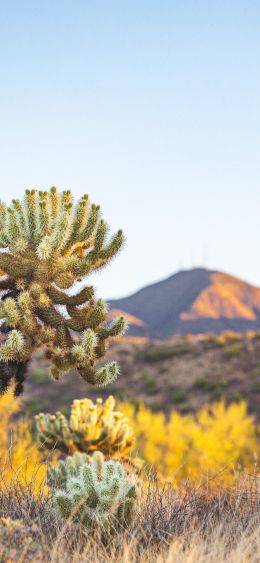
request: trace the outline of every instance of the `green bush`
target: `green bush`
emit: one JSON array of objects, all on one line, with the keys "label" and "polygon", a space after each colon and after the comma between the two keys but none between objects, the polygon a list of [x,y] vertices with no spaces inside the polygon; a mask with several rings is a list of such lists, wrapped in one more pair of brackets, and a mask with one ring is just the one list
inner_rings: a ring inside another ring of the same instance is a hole
[{"label": "green bush", "polygon": [[41,348],[37,350],[36,351],[34,354],[34,358],[38,361],[40,361],[44,359],[44,352],[43,348]]},{"label": "green bush", "polygon": [[242,394],[238,391],[234,391],[228,394],[228,398],[229,402],[239,402],[243,401],[244,398]]},{"label": "green bush", "polygon": [[251,391],[255,393],[260,393],[260,379],[253,381],[251,385]]},{"label": "green bush", "polygon": [[184,390],[176,388],[176,389],[173,388],[169,390],[168,395],[171,402],[178,403],[183,403],[187,400],[188,396],[186,392]]},{"label": "green bush", "polygon": [[28,398],[24,403],[26,407],[27,410],[33,415],[37,414],[39,411],[43,411],[47,409],[49,405],[48,400],[43,400],[35,398]]},{"label": "green bush", "polygon": [[36,367],[31,371],[31,375],[32,381],[38,385],[44,385],[48,383],[49,381],[49,379],[45,369],[40,367]]},{"label": "green bush", "polygon": [[145,392],[149,395],[153,395],[157,393],[159,389],[155,379],[150,376],[145,372],[144,373],[142,377],[142,378],[144,385]]},{"label": "green bush", "polygon": [[209,350],[217,348],[223,348],[225,344],[221,341],[216,338],[218,337],[210,337],[203,341],[203,346],[205,350]]},{"label": "green bush", "polygon": [[138,354],[139,359],[148,362],[153,363],[162,361],[189,354],[192,350],[191,346],[185,343],[185,344],[178,345],[169,347],[170,346],[157,347],[157,346],[146,348]]},{"label": "green bush", "polygon": [[160,412],[161,410],[161,404],[157,401],[155,400],[151,402],[150,401],[149,405],[147,405],[152,412],[155,413]]},{"label": "green bush", "polygon": [[235,358],[240,356],[241,350],[241,345],[238,343],[234,343],[224,347],[224,354],[227,359]]},{"label": "green bush", "polygon": [[226,383],[221,380],[216,379],[216,380],[209,379],[204,376],[201,376],[196,379],[193,386],[196,389],[206,392],[210,393],[216,398],[222,395],[226,387]]}]

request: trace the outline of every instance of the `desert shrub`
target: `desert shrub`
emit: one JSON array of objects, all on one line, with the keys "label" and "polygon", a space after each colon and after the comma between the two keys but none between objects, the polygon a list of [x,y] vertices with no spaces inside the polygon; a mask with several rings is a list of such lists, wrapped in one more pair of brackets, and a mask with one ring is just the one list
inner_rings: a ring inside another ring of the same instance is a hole
[{"label": "desert shrub", "polygon": [[31,371],[31,378],[34,383],[41,386],[42,385],[48,384],[48,377],[47,372],[44,368],[38,367],[34,367]]},{"label": "desert shrub", "polygon": [[175,403],[182,403],[186,401],[188,397],[187,393],[184,390],[176,388],[171,388],[167,393],[167,397],[169,397],[169,400]]},{"label": "desert shrub", "polygon": [[173,410],[167,420],[163,412],[153,413],[147,406],[141,405],[137,408],[127,403],[121,404],[120,408],[124,411],[132,423],[137,439],[137,446],[142,456],[147,463],[153,465],[165,477],[173,477],[178,482],[187,478],[198,481],[207,476],[207,478],[219,474],[223,482],[228,484],[234,481],[234,469],[238,466],[253,470],[256,458],[260,453],[258,434],[259,429],[252,417],[247,414],[246,402],[234,403],[227,406],[221,401],[210,406],[206,405],[195,415],[183,415]]},{"label": "desert shrub", "polygon": [[253,381],[251,385],[251,391],[255,393],[260,393],[260,379]]},{"label": "desert shrub", "polygon": [[226,383],[224,381],[217,379],[210,379],[204,376],[199,376],[194,382],[194,386],[193,384],[194,389],[196,389],[210,393],[215,397],[222,394],[226,387]]},{"label": "desert shrub", "polygon": [[31,415],[35,415],[40,411],[45,410],[48,408],[49,404],[48,399],[41,398],[35,397],[31,396],[33,397],[29,397],[24,400],[23,405],[25,406],[26,412],[30,414]]},{"label": "desert shrub", "polygon": [[239,357],[241,352],[241,345],[238,343],[234,343],[226,346],[225,345],[224,352],[225,358],[229,359]]},{"label": "desert shrub", "polygon": [[155,380],[156,379],[152,377],[146,372],[145,371],[142,375],[142,380],[144,387],[145,392],[149,395],[153,395],[157,393],[158,393],[159,389],[157,384]]},{"label": "desert shrub", "polygon": [[205,350],[209,350],[217,348],[223,348],[225,344],[225,340],[220,338],[216,336],[210,336],[212,337],[208,337],[203,340],[203,346]]},{"label": "desert shrub", "polygon": [[160,412],[161,410],[161,405],[158,401],[154,400],[150,402],[149,401],[149,406],[150,410],[154,413]]},{"label": "desert shrub", "polygon": [[243,396],[241,392],[236,390],[229,393],[228,393],[227,397],[228,401],[233,402],[241,402],[243,400]]},{"label": "desert shrub", "polygon": [[230,344],[241,342],[243,337],[241,333],[236,332],[232,331],[226,331],[217,337],[219,341],[224,343],[225,344],[229,343]]},{"label": "desert shrub", "polygon": [[40,348],[38,349],[34,352],[33,357],[38,361],[40,361],[44,360],[44,352],[43,348]]},{"label": "desert shrub", "polygon": [[174,346],[164,346],[160,347],[156,346],[145,348],[141,351],[139,351],[138,356],[139,359],[152,363],[158,362],[170,359],[184,355],[189,354],[192,350],[191,346],[187,343]]}]

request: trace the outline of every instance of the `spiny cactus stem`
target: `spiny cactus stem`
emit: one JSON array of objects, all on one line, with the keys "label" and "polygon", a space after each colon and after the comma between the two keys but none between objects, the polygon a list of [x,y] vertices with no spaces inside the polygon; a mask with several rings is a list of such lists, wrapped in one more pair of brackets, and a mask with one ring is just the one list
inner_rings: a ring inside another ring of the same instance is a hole
[{"label": "spiny cactus stem", "polygon": [[[14,392],[15,396],[19,396],[23,391],[23,384],[26,378],[28,367],[29,361],[16,362],[10,361],[5,362],[0,360],[0,395],[6,392],[10,385],[13,379],[15,385]],[[0,326],[0,333],[5,334],[7,333]]]},{"label": "spiny cactus stem", "polygon": [[[14,392],[15,396],[19,396],[23,391],[23,384],[25,380],[28,368],[28,361],[23,361],[19,362],[9,361],[5,362],[0,360],[0,395],[4,393],[8,388],[10,384],[11,380],[14,380],[15,388]],[[1,297],[1,301],[5,301],[6,299],[11,298],[17,300],[20,294],[20,291],[16,289],[11,289],[13,290],[9,291]],[[0,325],[0,334],[5,335],[9,334],[12,330],[11,326],[10,328],[5,322]],[[2,340],[0,335],[0,342]]]}]

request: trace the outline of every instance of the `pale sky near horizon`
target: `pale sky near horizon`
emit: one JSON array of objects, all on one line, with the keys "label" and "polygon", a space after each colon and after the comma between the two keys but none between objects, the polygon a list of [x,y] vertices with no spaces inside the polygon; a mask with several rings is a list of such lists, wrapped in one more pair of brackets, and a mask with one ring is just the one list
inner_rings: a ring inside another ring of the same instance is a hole
[{"label": "pale sky near horizon", "polygon": [[77,198],[86,191],[95,203],[99,203],[113,231],[122,226],[128,239],[125,249],[106,271],[94,278],[99,294],[107,298],[124,296],[147,284],[165,277],[180,269],[203,265],[231,273],[260,286],[260,167],[259,160],[260,138],[260,5],[259,1],[145,0],[108,1],[104,0],[47,0],[43,2],[12,0],[0,3],[0,144],[0,195],[6,201],[22,195],[26,187],[47,188],[54,184],[61,190],[70,187]]}]

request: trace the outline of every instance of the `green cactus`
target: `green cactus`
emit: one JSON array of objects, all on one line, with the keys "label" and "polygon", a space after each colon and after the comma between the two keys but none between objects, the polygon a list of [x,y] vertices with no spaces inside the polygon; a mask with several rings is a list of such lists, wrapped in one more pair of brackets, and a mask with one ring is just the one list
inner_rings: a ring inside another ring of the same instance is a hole
[{"label": "green cactus", "polygon": [[131,452],[135,444],[135,439],[134,432],[127,419],[123,413],[115,410],[115,400],[112,395],[103,403],[103,399],[97,399],[96,404],[89,399],[73,400],[69,421],[59,410],[55,415],[41,413],[35,417],[36,422],[37,440],[47,448],[51,450],[57,449],[66,454],[72,454],[75,452],[81,452],[89,454],[100,449],[106,457],[117,457],[137,468],[142,468],[142,461],[138,458],[132,457]]},{"label": "green cactus", "polygon": [[78,477],[80,468],[85,462],[92,463],[92,457],[84,453],[76,452],[73,456],[69,456],[64,460],[60,460],[56,466],[49,465],[47,471],[47,485],[53,489],[58,487],[63,488],[65,487],[68,479],[74,477]]},{"label": "green cactus", "polygon": [[121,230],[116,233],[109,242],[106,243],[107,225],[100,217],[99,206],[89,204],[88,196],[84,195],[74,207],[70,191],[64,191],[60,195],[54,187],[49,191],[26,190],[24,203],[14,199],[9,209],[0,201],[0,277],[0,317],[3,321],[0,330],[2,334],[0,349],[0,393],[6,390],[13,378],[16,382],[16,395],[22,391],[27,364],[33,351],[39,347],[44,346],[46,356],[51,362],[51,375],[58,380],[61,374],[74,367],[81,377],[91,385],[104,386],[116,378],[118,371],[116,361],[97,368],[97,361],[105,355],[109,340],[123,333],[126,327],[123,316],[107,326],[108,316],[105,302],[101,299],[95,300],[93,287],[83,287],[77,293],[76,282],[81,282],[89,274],[104,267],[117,253],[123,244],[123,235]]},{"label": "green cactus", "polygon": [[[121,463],[114,461],[104,461],[104,455],[100,452],[95,452],[92,457],[92,463],[84,460],[72,476],[70,468],[67,472],[67,478],[63,480],[62,488],[54,493],[54,505],[61,519],[65,520],[70,519],[75,522],[79,522],[92,531],[99,526],[103,532],[108,533],[130,524],[134,516],[134,511],[138,494],[135,481],[127,475]],[[68,467],[72,466],[71,460]]]}]

